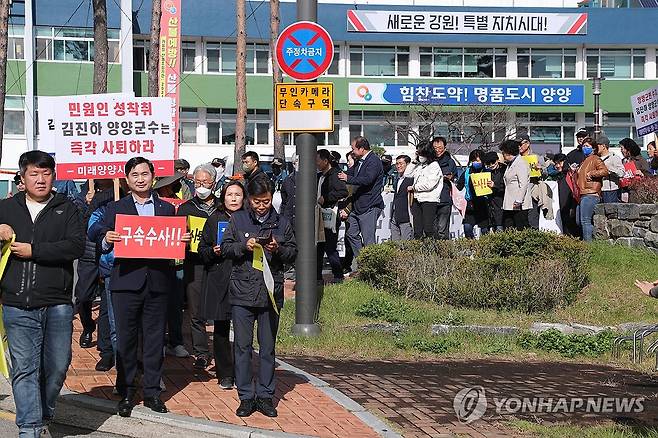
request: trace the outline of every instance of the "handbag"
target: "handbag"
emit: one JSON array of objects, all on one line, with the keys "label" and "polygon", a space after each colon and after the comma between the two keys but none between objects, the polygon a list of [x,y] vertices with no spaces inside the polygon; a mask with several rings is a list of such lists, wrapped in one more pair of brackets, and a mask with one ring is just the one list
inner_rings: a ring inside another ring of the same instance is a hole
[{"label": "handbag", "polygon": [[320,208],[324,228],[329,229],[334,233],[336,233],[336,226],[338,214],[338,210],[337,206],[332,208]]}]

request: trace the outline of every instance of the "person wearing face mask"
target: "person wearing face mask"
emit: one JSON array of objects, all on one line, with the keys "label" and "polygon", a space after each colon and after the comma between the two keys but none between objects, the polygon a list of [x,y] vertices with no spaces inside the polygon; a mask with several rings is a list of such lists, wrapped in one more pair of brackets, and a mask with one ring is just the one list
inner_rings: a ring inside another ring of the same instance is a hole
[{"label": "person wearing face mask", "polygon": [[245,183],[247,184],[251,181],[257,178],[266,178],[271,184],[271,180],[268,176],[260,167],[259,156],[255,151],[249,151],[241,156],[242,164],[242,170],[244,175]]},{"label": "person wearing face mask", "polygon": [[215,185],[213,189],[215,196],[219,197],[223,186],[227,182],[227,177],[225,174],[226,160],[219,158],[215,158],[211,161],[211,165],[216,169]]},{"label": "person wearing face mask", "polygon": [[489,219],[491,231],[503,231],[504,227],[503,214],[503,205],[505,190],[504,174],[506,169],[506,165],[500,162],[497,153],[491,151],[484,154],[483,160],[485,167],[485,171],[491,173],[491,179],[488,183],[488,187],[494,192],[488,196]]},{"label": "person wearing face mask", "polygon": [[[191,252],[188,247],[183,265],[184,279],[183,283],[190,313],[192,342],[193,349],[192,353],[195,358],[193,365],[195,369],[203,370],[209,365],[210,357],[208,346],[208,338],[206,332],[206,320],[201,317],[200,305],[204,264],[199,254]],[[213,190],[216,174],[215,168],[209,164],[204,164],[199,166],[194,170],[193,177],[195,191],[194,197],[180,206],[177,212],[178,216],[203,218],[207,219],[219,208],[220,202],[214,195]],[[182,298],[179,303],[175,303],[182,311]]]},{"label": "person wearing face mask", "polygon": [[576,215],[577,204],[574,197],[569,181],[572,172],[567,155],[559,153],[555,155],[553,159],[554,165],[557,172],[556,179],[558,191],[559,209],[560,220],[562,227],[562,232],[566,235],[574,237],[581,237],[581,231],[577,224]]},{"label": "person wearing face mask", "polygon": [[533,171],[534,172],[544,173],[545,163],[543,157],[537,155],[532,152],[530,137],[525,134],[517,135],[517,141],[519,141],[519,156],[527,160],[530,166],[531,174],[530,180],[531,184],[532,206],[528,214],[528,220],[531,227],[535,229],[539,229],[540,211],[538,186],[540,182],[541,176],[532,176]]},{"label": "person wearing face mask", "polygon": [[457,181],[456,186],[458,190],[465,190],[465,197],[467,204],[463,220],[464,233],[467,239],[474,239],[474,226],[478,225],[483,235],[489,232],[489,220],[488,201],[486,196],[477,196],[470,175],[482,172],[484,167],[482,161],[483,153],[480,149],[475,149],[469,153],[469,163],[466,169],[460,176]]},{"label": "person wearing face mask", "polygon": [[528,213],[532,206],[530,175],[530,168],[527,162],[519,156],[519,142],[512,140],[507,140],[502,142],[499,148],[507,165],[504,175],[505,189],[503,204],[504,225],[505,229],[513,229],[521,230],[529,227],[528,218]]},{"label": "person wearing face mask", "polygon": [[584,242],[593,240],[593,226],[592,219],[595,206],[600,202],[603,178],[608,177],[609,172],[606,166],[599,156],[593,153],[597,143],[592,138],[588,138],[583,142],[582,149],[585,159],[581,164],[577,171],[577,183],[580,193],[580,200],[577,210],[576,216],[578,223],[582,228],[583,238]]},{"label": "person wearing face mask", "polygon": [[408,165],[404,175],[413,179],[413,184],[408,187],[408,191],[412,193],[414,198],[411,210],[413,218],[414,239],[429,238],[442,239],[434,225],[443,185],[443,176],[440,165],[437,160],[436,153],[431,143],[427,142],[418,146],[416,153],[417,161]]},{"label": "person wearing face mask", "polygon": [[209,217],[204,226],[199,245],[199,253],[204,265],[201,302],[200,308],[202,319],[214,320],[213,345],[216,373],[219,385],[222,389],[229,390],[233,388],[234,382],[233,355],[229,338],[230,332],[231,308],[229,300],[229,284],[232,262],[221,253],[221,241],[218,241],[220,223],[228,223],[235,212],[242,210],[246,200],[245,189],[239,181],[230,181],[224,187],[219,197],[219,204],[217,210]]},{"label": "person wearing face mask", "polygon": [[609,176],[604,178],[603,181],[601,203],[616,203],[620,202],[620,193],[619,186],[620,178],[624,176],[625,171],[621,157],[620,157],[609,151],[610,145],[608,137],[602,136],[599,139],[596,153],[602,160],[609,171]]},{"label": "person wearing face mask", "polygon": [[280,158],[274,158],[271,163],[272,174],[271,179],[274,186],[275,192],[280,190],[283,182],[288,175],[288,173],[285,167],[285,160]]}]

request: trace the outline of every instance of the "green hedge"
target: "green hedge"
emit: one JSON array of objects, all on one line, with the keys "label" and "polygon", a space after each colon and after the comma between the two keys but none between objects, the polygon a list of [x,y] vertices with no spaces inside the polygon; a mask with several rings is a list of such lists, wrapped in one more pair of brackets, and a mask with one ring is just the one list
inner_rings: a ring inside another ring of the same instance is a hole
[{"label": "green hedge", "polygon": [[433,240],[398,242],[388,242],[363,248],[358,259],[359,278],[375,287],[408,297],[466,308],[488,308],[529,312],[545,311],[571,303],[579,292],[588,282],[587,270],[589,255],[588,246],[580,241],[564,236],[535,230],[524,230],[490,234],[476,240],[437,241]]}]

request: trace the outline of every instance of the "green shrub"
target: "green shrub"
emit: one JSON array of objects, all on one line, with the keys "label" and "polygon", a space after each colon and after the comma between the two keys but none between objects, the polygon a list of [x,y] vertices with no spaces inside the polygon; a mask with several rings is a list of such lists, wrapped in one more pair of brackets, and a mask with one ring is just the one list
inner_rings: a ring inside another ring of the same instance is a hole
[{"label": "green shrub", "polygon": [[390,242],[365,248],[358,259],[360,278],[377,288],[382,289],[411,298],[459,307],[482,309],[487,308],[528,312],[539,312],[570,304],[588,282],[587,269],[589,257],[588,246],[572,238],[535,230],[526,230],[491,234],[476,240]]},{"label": "green shrub", "polygon": [[359,316],[375,319],[380,319],[392,323],[407,321],[407,313],[409,310],[409,306],[405,303],[393,301],[382,295],[376,297],[358,307],[355,313]]},{"label": "green shrub", "polygon": [[610,351],[612,347],[612,342],[615,337],[614,333],[610,331],[606,331],[600,332],[595,335],[573,334],[566,335],[555,329],[551,329],[537,334],[533,334],[528,332],[520,334],[517,338],[517,345],[524,349],[529,350],[534,349],[549,352],[555,352],[565,357],[585,356],[594,357],[600,356]]}]

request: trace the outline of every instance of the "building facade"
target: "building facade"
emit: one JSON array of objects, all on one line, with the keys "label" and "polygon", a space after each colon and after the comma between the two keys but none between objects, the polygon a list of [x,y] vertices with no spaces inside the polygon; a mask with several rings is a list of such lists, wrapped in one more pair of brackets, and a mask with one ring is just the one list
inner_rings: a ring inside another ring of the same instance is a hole
[{"label": "building facade", "polygon": [[[603,132],[614,142],[628,136],[646,142],[654,138],[636,138],[631,111],[630,95],[658,84],[656,43],[651,33],[658,10],[638,7],[604,8],[599,1],[581,8],[576,1],[560,0],[542,1],[542,8],[533,7],[534,1],[500,0],[494,9],[489,1],[380,0],[364,2],[333,1],[319,4],[318,20],[333,36],[334,59],[323,81],[334,82],[335,130],[320,137],[320,145],[345,152],[353,135],[364,135],[392,155],[413,150],[414,136],[405,132],[420,127],[418,110],[456,112],[450,123],[436,122],[433,134],[446,136],[453,147],[465,143],[492,142],[522,132],[530,135],[537,153],[567,151],[574,145],[577,128],[594,126],[591,77],[602,77],[601,111]],[[48,150],[52,146],[39,144],[37,125],[38,109],[27,89],[33,89],[33,97],[91,93],[93,66],[93,17],[90,0],[33,0],[32,27],[26,29],[23,5],[15,0],[10,21],[9,55],[2,169],[15,169],[18,156],[30,147]],[[235,95],[236,43],[235,1],[231,0],[183,0],[180,154],[194,165],[218,157],[232,157],[235,129],[236,104]],[[247,45],[248,147],[267,157],[272,155],[273,137],[272,58],[269,46],[269,2],[247,1]],[[132,1],[132,12],[119,10],[118,2],[108,2],[110,57],[108,92],[121,92],[122,51],[128,38],[132,40],[133,88],[136,95],[146,95],[151,1]],[[295,21],[295,3],[281,2],[281,29]],[[121,14],[133,16],[133,35],[120,34]],[[478,134],[468,130],[479,110],[478,123],[499,125]],[[287,158],[294,154],[293,135],[285,135]],[[33,50],[26,50],[26,35],[33,35]],[[488,114],[503,110],[504,116]],[[643,6],[629,1],[626,6]]]}]

